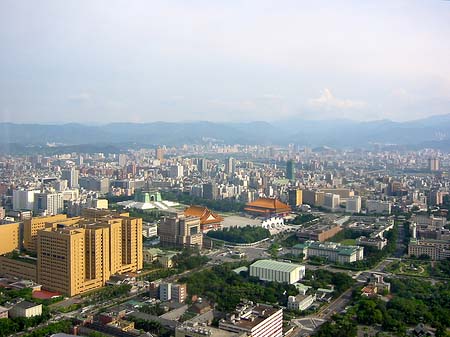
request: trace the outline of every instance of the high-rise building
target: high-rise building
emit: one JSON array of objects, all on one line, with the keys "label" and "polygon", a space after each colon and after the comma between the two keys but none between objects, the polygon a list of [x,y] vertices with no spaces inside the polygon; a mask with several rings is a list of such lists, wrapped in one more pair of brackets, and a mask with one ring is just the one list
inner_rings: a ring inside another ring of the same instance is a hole
[{"label": "high-rise building", "polygon": [[428,166],[430,171],[433,172],[439,171],[440,167],[440,163],[438,158],[434,157],[428,159]]},{"label": "high-rise building", "polygon": [[161,244],[167,246],[177,246],[181,247],[192,246],[196,246],[201,247],[203,242],[200,221],[200,217],[189,216],[187,217],[183,214],[173,214],[168,216],[167,216],[162,220],[158,229],[158,234],[160,237]]},{"label": "high-rise building", "polygon": [[186,301],[187,293],[187,287],[186,283],[182,283],[184,284],[172,284],[171,286],[171,290],[172,300],[178,303],[184,303],[185,299]]},{"label": "high-rise building", "polygon": [[331,210],[337,210],[339,207],[340,201],[340,197],[338,194],[326,193],[325,192],[323,207],[327,208]]},{"label": "high-rise building", "polygon": [[20,210],[24,209],[33,210],[35,194],[41,192],[38,190],[30,190],[16,189],[18,190],[13,190],[13,209],[16,210]]},{"label": "high-rise building", "polygon": [[164,302],[169,301],[172,299],[172,291],[171,293],[172,288],[172,284],[170,283],[161,283],[159,287],[159,299]]},{"label": "high-rise building", "polygon": [[182,178],[184,174],[184,170],[182,165],[177,164],[170,167],[169,176],[174,179]]},{"label": "high-rise building", "polygon": [[319,206],[323,206],[324,202],[324,197],[325,193],[321,191],[306,190],[302,190],[302,195],[303,203],[305,203],[311,206],[315,207]]},{"label": "high-rise building", "polygon": [[46,223],[52,223],[65,220],[67,219],[67,215],[63,214],[58,214],[58,215],[38,217],[32,217],[34,218],[24,220],[24,248],[31,252],[36,252],[37,248],[36,244],[38,231],[45,228]]},{"label": "high-rise building", "polygon": [[288,202],[291,207],[296,207],[302,205],[303,201],[303,197],[302,190],[300,189],[292,189],[288,191]]},{"label": "high-rise building", "polygon": [[197,162],[197,168],[200,173],[202,173],[202,174],[207,172],[208,162],[208,160],[204,158],[199,158]]},{"label": "high-rise building", "polygon": [[61,178],[67,180],[69,188],[78,188],[79,186],[78,182],[79,176],[79,171],[74,167],[68,169],[62,170],[62,173]]},{"label": "high-rise building", "polygon": [[53,215],[62,213],[64,208],[63,195],[62,193],[52,193],[45,192],[41,193],[36,193],[34,203],[34,210],[35,214],[40,214]]},{"label": "high-rise building", "polygon": [[21,227],[19,223],[10,223],[8,224],[0,224],[0,255],[12,252],[14,250],[20,248],[22,242],[21,233],[20,229]]},{"label": "high-rise building", "polygon": [[159,147],[156,150],[156,159],[160,161],[162,163],[164,160],[164,149]]},{"label": "high-rise building", "polygon": [[295,180],[295,166],[293,160],[288,160],[286,166],[286,178],[290,180]]},{"label": "high-rise building", "polygon": [[128,158],[126,154],[119,154],[118,157],[118,162],[119,166],[123,167],[126,166]]},{"label": "high-rise building", "polygon": [[361,197],[359,196],[354,196],[347,199],[346,208],[346,212],[353,213],[360,213],[361,211]]},{"label": "high-rise building", "polygon": [[203,184],[203,198],[205,199],[214,200],[218,198],[218,193],[219,195],[217,184],[213,182],[209,183]]},{"label": "high-rise building", "polygon": [[68,219],[48,224],[45,229],[38,231],[37,240],[37,268],[38,282],[46,289],[67,295],[72,296],[104,286],[111,275],[138,271],[142,268],[143,260],[142,237],[142,219],[123,216],[105,210],[102,217],[94,218],[84,218]]},{"label": "high-rise building", "polygon": [[97,191],[103,194],[105,194],[109,192],[110,181],[109,178],[87,177],[80,177],[79,181],[80,187],[81,187],[89,191]]},{"label": "high-rise building", "polygon": [[231,157],[227,157],[225,161],[225,171],[228,175],[232,175],[235,171],[235,159]]}]

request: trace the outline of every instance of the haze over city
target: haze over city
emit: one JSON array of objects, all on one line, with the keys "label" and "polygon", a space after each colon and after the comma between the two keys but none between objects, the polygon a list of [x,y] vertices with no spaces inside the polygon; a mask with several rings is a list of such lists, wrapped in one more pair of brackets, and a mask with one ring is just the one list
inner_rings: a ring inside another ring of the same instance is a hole
[{"label": "haze over city", "polygon": [[450,19],[450,3],[446,1],[331,1],[169,1],[46,1],[32,2],[5,0],[0,2],[0,121],[22,123],[86,123],[177,121],[274,121],[293,118],[326,120],[333,119],[349,119],[363,121],[386,119],[402,121],[449,113],[450,99]]}]

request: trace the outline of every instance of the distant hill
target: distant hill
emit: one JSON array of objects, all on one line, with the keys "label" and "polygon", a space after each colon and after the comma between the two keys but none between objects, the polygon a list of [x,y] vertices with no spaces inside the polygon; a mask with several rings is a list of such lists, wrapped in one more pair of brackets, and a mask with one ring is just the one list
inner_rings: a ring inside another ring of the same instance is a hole
[{"label": "distant hill", "polygon": [[434,147],[444,150],[450,150],[450,114],[401,123],[385,120],[362,122],[341,119],[325,121],[304,120],[295,118],[271,123],[261,122],[237,123],[216,123],[203,121],[170,123],[166,122],[142,123],[114,123],[96,126],[89,126],[81,124],[70,124],[52,125],[30,124],[0,123],[0,150],[3,152],[29,146],[45,146],[52,143],[61,146],[70,146],[82,144],[100,146],[98,147],[113,146],[108,151],[125,146],[148,146],[157,144],[174,145],[213,142],[228,144],[241,144],[284,145],[290,143],[315,147],[328,146],[332,148],[348,147],[365,148],[374,144],[416,148],[425,147]]}]

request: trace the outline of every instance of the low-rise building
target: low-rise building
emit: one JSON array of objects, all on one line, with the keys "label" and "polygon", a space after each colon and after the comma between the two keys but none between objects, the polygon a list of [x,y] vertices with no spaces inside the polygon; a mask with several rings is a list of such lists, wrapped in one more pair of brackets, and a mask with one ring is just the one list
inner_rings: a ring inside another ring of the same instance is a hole
[{"label": "low-rise building", "polygon": [[370,237],[362,236],[356,239],[356,244],[362,246],[374,247],[375,248],[379,250],[382,250],[386,245],[387,247],[387,239],[377,236],[372,238]]},{"label": "low-rise building", "polygon": [[342,230],[342,228],[339,224],[335,223],[319,223],[302,230],[297,232],[297,237],[301,240],[305,240],[324,241],[332,237]]},{"label": "low-rise building", "polygon": [[294,296],[289,296],[288,299],[287,305],[287,309],[292,310],[302,311],[307,309],[313,304],[316,299],[316,296],[311,294],[307,295],[301,294]]},{"label": "low-rise building", "polygon": [[317,256],[326,258],[329,262],[348,263],[358,261],[363,259],[364,255],[364,248],[357,246],[350,246],[342,245],[338,243],[330,242],[320,242],[308,240],[302,244],[295,245],[292,249],[294,254],[303,254],[305,259],[311,256]]},{"label": "low-rise building", "polygon": [[32,302],[26,301],[22,301],[12,307],[9,312],[10,317],[14,318],[19,317],[23,317],[27,318],[35,316],[38,316],[42,314],[42,304],[37,304]]},{"label": "low-rise building", "polygon": [[444,260],[450,257],[450,242],[441,240],[418,240],[412,239],[408,246],[408,256],[414,256],[418,257],[422,255],[427,255],[433,260]]},{"label": "low-rise building", "polygon": [[257,277],[261,280],[267,281],[280,282],[292,284],[295,283],[303,278],[305,274],[305,266],[296,264],[271,260],[259,260],[250,265],[249,272],[250,276]]}]

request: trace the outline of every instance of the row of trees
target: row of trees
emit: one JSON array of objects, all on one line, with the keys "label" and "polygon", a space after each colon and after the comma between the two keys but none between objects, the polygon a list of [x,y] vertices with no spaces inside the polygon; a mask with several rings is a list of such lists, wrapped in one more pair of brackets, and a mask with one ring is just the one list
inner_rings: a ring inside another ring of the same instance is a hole
[{"label": "row of trees", "polygon": [[256,302],[286,305],[288,296],[297,294],[297,290],[293,285],[270,282],[262,282],[255,278],[249,277],[243,273],[239,275],[231,270],[240,264],[223,264],[212,268],[211,270],[205,270],[181,279],[180,282],[186,282],[189,294],[191,295],[195,294],[204,297],[217,304],[218,311],[229,312],[235,309],[236,305],[244,298],[251,299]]},{"label": "row of trees", "polygon": [[295,219],[293,221],[292,219],[292,224],[297,225],[302,225],[307,223],[318,218],[318,217],[310,213],[307,213],[303,214],[297,215]]},{"label": "row of trees", "polygon": [[377,325],[381,327],[383,331],[388,331],[400,336],[406,336],[407,329],[420,323],[428,324],[436,328],[436,337],[446,337],[450,336],[445,330],[450,327],[450,285],[447,283],[438,283],[434,285],[427,281],[414,278],[408,278],[398,279],[396,278],[388,280],[391,284],[391,289],[393,297],[388,303],[377,298],[371,298],[361,297],[359,292],[355,292],[356,296],[354,297],[355,305],[344,315],[339,315],[333,316],[333,321],[325,323],[316,335],[320,337],[331,336],[347,336],[352,337],[356,336],[357,323],[372,326]]},{"label": "row of trees", "polygon": [[161,192],[163,199],[179,202],[183,204],[194,205],[203,205],[212,210],[220,212],[241,212],[244,210],[245,204],[231,198],[227,199],[215,200],[206,199],[190,195],[187,193]]},{"label": "row of trees", "polygon": [[433,285],[427,281],[411,278],[406,279],[394,279],[390,280],[394,296],[392,300],[386,303],[378,299],[360,299],[355,306],[356,318],[359,323],[368,325],[381,324],[384,330],[402,334],[406,332],[407,326],[422,323],[429,324],[437,328],[437,336],[447,336],[444,330],[450,326],[450,286],[444,283]]},{"label": "row of trees", "polygon": [[249,225],[244,227],[231,227],[216,231],[210,231],[206,234],[209,237],[233,243],[251,243],[263,240],[270,237],[270,230],[260,227],[254,227]]}]

